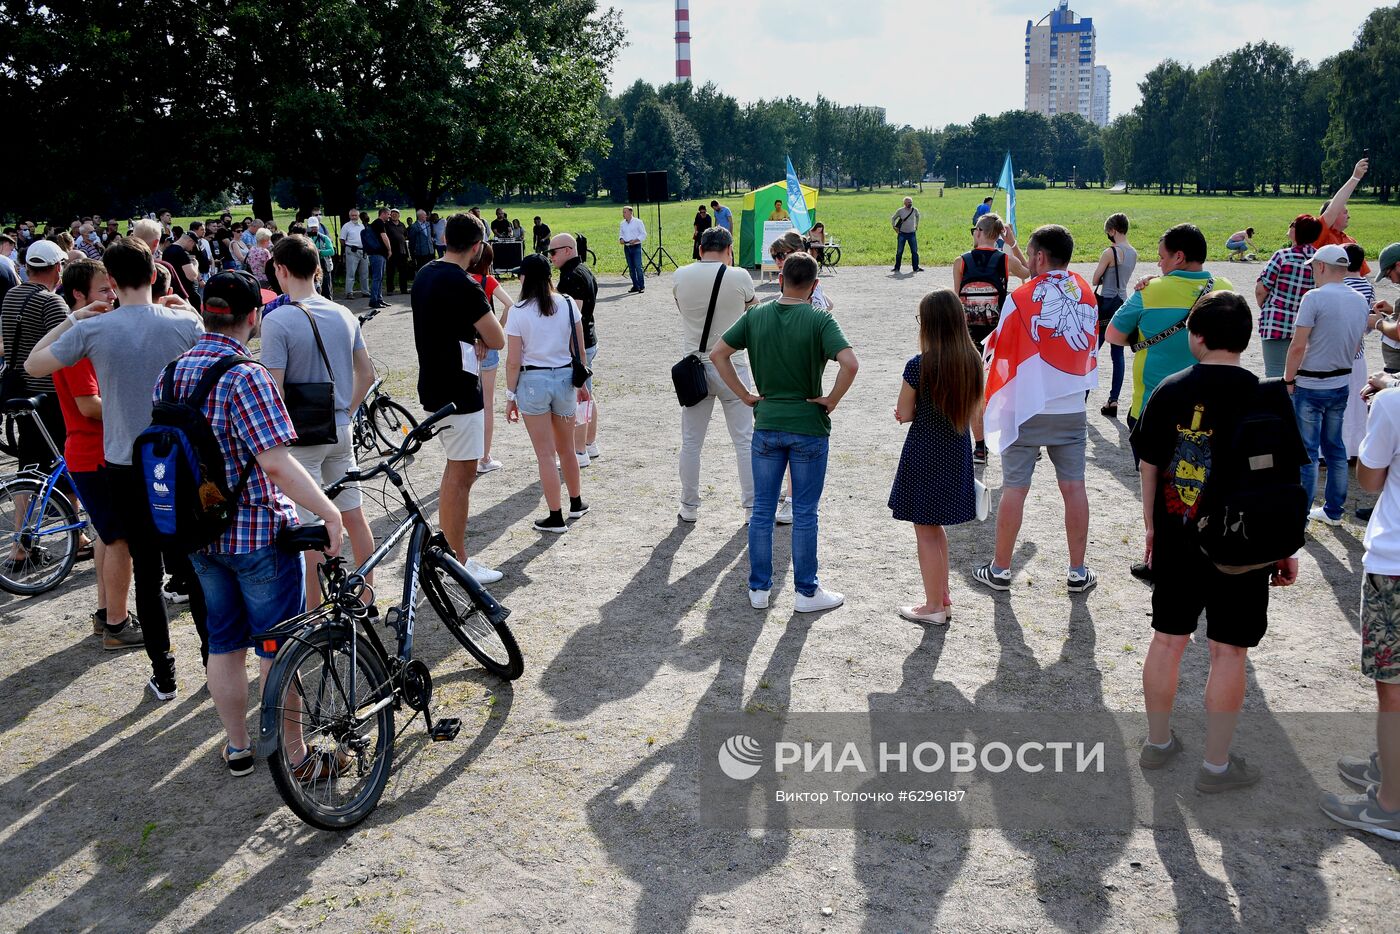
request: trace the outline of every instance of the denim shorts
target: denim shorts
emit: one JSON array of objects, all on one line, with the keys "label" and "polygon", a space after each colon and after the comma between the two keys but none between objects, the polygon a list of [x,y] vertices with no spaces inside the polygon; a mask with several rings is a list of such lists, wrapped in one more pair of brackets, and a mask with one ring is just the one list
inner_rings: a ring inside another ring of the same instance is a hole
[{"label": "denim shorts", "polygon": [[574,418],[577,402],[576,390],[572,384],[572,366],[564,366],[559,368],[522,371],[516,389],[517,403],[521,413],[528,416],[551,414],[561,417]]},{"label": "denim shorts", "polygon": [[274,544],[249,553],[241,554],[194,553],[190,557],[206,599],[209,649],[210,655],[227,654],[252,647],[259,657],[272,658],[276,653],[267,651],[254,637],[303,612],[305,607],[304,567],[301,555],[281,553]]},{"label": "denim shorts", "polygon": [[490,348],[479,366],[482,371],[497,369],[500,363],[500,354],[498,350]]},{"label": "denim shorts", "polygon": [[[598,346],[595,342],[593,346],[585,348],[585,352],[586,362],[591,369],[598,352]],[[585,387],[591,395],[593,391],[593,379],[591,375],[585,382]]]}]

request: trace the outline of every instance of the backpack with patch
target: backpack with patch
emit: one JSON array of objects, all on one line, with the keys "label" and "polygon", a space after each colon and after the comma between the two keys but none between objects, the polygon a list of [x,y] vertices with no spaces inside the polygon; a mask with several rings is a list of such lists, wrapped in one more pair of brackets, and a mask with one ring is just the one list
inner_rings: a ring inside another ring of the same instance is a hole
[{"label": "backpack with patch", "polygon": [[964,308],[969,327],[992,329],[997,325],[1007,296],[1006,255],[1000,251],[977,249],[963,255],[964,268],[958,296]]},{"label": "backpack with patch", "polygon": [[203,410],[204,403],[221,377],[233,367],[255,361],[241,354],[226,355],[207,368],[190,394],[181,401],[174,395],[176,360],[167,366],[161,379],[161,399],[153,405],[152,424],[139,434],[134,444],[132,462],[144,486],[149,516],[160,545],[188,555],[214,542],[230,527],[256,459],[250,458],[231,490],[227,483],[224,456]]},{"label": "backpack with patch", "polygon": [[1251,404],[1245,408],[1229,433],[1212,446],[1213,464],[1198,525],[1200,548],[1221,572],[1234,575],[1262,569],[1292,556],[1304,546],[1309,504],[1301,480],[1296,452],[1302,447],[1287,390],[1280,379],[1260,380]]}]

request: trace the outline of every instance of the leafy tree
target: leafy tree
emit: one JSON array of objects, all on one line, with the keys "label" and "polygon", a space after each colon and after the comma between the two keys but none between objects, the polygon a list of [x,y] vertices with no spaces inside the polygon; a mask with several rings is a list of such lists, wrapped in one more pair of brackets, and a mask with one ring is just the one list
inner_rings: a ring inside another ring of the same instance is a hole
[{"label": "leafy tree", "polygon": [[898,143],[897,164],[902,181],[911,181],[918,185],[919,191],[923,190],[922,185],[925,168],[925,160],[923,151],[917,132],[907,128],[900,134]]}]

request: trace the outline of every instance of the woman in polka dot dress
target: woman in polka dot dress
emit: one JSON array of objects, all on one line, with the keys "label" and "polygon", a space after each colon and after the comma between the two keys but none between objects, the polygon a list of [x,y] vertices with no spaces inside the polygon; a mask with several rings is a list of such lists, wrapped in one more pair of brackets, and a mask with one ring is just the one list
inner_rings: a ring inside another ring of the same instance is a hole
[{"label": "woman in polka dot dress", "polygon": [[913,621],[946,626],[951,600],[948,587],[949,568],[947,538],[943,527],[974,520],[976,511],[970,425],[983,402],[983,367],[967,329],[964,310],[956,294],[951,289],[940,289],[925,296],[918,307],[921,353],[907,362],[895,413],[897,422],[910,424],[888,503],[895,519],[914,523],[919,561],[925,594],[924,604],[900,607],[900,615]]}]

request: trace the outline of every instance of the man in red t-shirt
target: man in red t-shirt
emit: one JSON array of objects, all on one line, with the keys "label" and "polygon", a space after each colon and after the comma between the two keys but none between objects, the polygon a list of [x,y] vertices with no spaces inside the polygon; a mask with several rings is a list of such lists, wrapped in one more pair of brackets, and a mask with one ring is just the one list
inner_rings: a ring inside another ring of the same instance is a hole
[{"label": "man in red t-shirt", "polygon": [[[143,646],[140,625],[123,627],[117,634],[105,628],[110,618],[115,626],[136,616],[128,613],[127,603],[132,574],[131,556],[123,541],[109,549],[105,542],[117,538],[112,531],[116,502],[99,467],[103,464],[102,400],[93,364],[86,358],[53,373],[54,385],[67,432],[63,456],[95,533],[94,552],[98,586],[98,608],[93,615],[93,634],[103,638],[103,647],[112,651]],[[90,259],[67,264],[62,275],[64,297],[70,308],[80,308],[97,301],[112,303],[116,298],[103,265]]]},{"label": "man in red t-shirt", "polygon": [[[1357,161],[1352,175],[1344,185],[1322,206],[1319,218],[1322,224],[1322,232],[1313,245],[1318,248],[1330,244],[1343,245],[1356,242],[1353,238],[1345,233],[1349,220],[1348,201],[1368,170],[1369,164],[1368,157]],[[1369,274],[1370,270],[1364,259],[1359,272],[1364,276]]]}]

